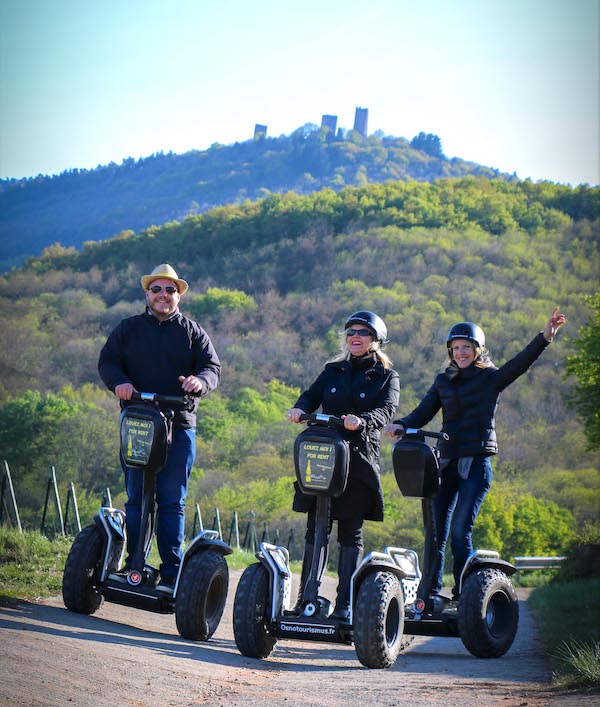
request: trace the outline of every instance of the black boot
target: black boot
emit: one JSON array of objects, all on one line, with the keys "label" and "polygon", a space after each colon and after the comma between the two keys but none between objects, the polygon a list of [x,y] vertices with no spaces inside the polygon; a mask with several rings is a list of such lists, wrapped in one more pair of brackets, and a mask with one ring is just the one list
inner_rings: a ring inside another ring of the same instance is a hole
[{"label": "black boot", "polygon": [[338,569],[338,575],[339,579],[336,602],[334,611],[331,616],[332,618],[343,621],[348,621],[350,613],[350,588],[352,575],[356,569],[362,557],[363,551],[362,547],[348,546],[341,546],[340,551]]}]

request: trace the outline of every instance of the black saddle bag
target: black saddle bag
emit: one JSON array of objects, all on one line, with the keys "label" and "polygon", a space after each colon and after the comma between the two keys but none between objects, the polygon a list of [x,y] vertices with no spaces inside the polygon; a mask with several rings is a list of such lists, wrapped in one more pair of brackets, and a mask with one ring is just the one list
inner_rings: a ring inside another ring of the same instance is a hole
[{"label": "black saddle bag", "polygon": [[392,452],[392,458],[395,477],[400,490],[405,497],[424,498],[432,498],[438,493],[440,482],[439,455],[436,449],[431,447],[418,435],[404,435],[394,446]]}]

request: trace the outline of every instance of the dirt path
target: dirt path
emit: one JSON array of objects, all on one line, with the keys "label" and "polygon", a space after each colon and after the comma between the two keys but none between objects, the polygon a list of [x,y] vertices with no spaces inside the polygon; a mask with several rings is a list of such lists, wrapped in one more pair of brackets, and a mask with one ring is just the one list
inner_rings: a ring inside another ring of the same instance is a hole
[{"label": "dirt path", "polygon": [[[236,649],[231,625],[232,603],[240,573],[232,570],[227,607],[220,627],[209,643],[194,643],[178,637],[173,616],[154,614],[107,603],[92,617],[68,613],[59,597],[42,602],[0,608],[0,705],[97,707],[101,705],[140,707],[160,705],[302,706],[397,705],[452,707],[462,705],[521,707],[599,705],[588,697],[558,695],[548,690],[549,668],[544,660],[530,610],[521,600],[521,620],[516,642],[506,656],[497,660],[479,660],[472,657],[457,639],[416,637],[390,670],[367,670],[358,662],[353,647],[309,642],[279,642],[271,657],[263,661],[242,657]],[[334,597],[335,581],[327,577],[324,595]]]}]

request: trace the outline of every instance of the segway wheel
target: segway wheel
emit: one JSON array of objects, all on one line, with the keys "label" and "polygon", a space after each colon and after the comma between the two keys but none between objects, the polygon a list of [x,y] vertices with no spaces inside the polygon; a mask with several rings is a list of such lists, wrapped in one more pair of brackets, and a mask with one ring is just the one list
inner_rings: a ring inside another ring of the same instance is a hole
[{"label": "segway wheel", "polygon": [[466,579],[459,599],[458,618],[459,634],[464,645],[471,654],[479,658],[498,658],[505,654],[512,645],[517,632],[519,615],[518,601],[515,589],[506,574],[496,569],[486,568],[475,571]]},{"label": "segway wheel", "polygon": [[98,610],[104,600],[97,588],[97,575],[103,548],[103,541],[99,529],[93,524],[84,528],[76,537],[66,560],[63,576],[62,589],[64,603],[68,610],[73,612],[91,615]]},{"label": "segway wheel", "polygon": [[275,647],[276,639],[267,632],[267,613],[269,601],[269,574],[266,568],[260,563],[256,563],[247,567],[239,581],[234,601],[233,612],[233,626],[235,641],[239,651],[244,656],[256,658],[267,658]]},{"label": "segway wheel", "polygon": [[391,572],[380,571],[372,573],[366,577],[360,587],[355,607],[353,624],[355,649],[359,660],[365,667],[378,669],[392,667],[402,647],[402,640],[404,625],[404,597],[399,579]]},{"label": "segway wheel", "polygon": [[175,613],[177,629],[182,637],[196,641],[206,641],[214,634],[221,620],[226,601],[229,582],[229,573],[227,563],[223,555],[214,551],[208,550],[195,553],[185,565],[180,579],[175,602]]}]

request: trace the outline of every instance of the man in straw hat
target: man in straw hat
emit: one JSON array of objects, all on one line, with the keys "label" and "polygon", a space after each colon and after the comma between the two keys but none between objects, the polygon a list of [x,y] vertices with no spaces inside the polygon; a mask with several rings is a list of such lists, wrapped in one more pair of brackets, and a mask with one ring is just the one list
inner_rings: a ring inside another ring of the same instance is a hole
[{"label": "man in straw hat", "polygon": [[[111,333],[100,353],[98,369],[104,383],[120,400],[121,407],[126,407],[134,391],[178,395],[189,393],[202,397],[218,386],[220,379],[221,364],[208,335],[198,323],[182,315],[178,308],[180,298],[188,289],[188,285],[169,264],[162,264],[140,279],[146,298],[146,312],[123,319]],[[184,534],[184,513],[188,482],[195,456],[196,407],[192,412],[177,410],[173,419],[173,437],[165,467],[157,477],[156,487],[157,515],[157,543],[161,561],[161,584],[173,587],[181,558],[181,546]],[[128,563],[138,542],[142,493],[142,474],[129,472],[123,463],[128,500],[125,505],[126,513]]]}]

